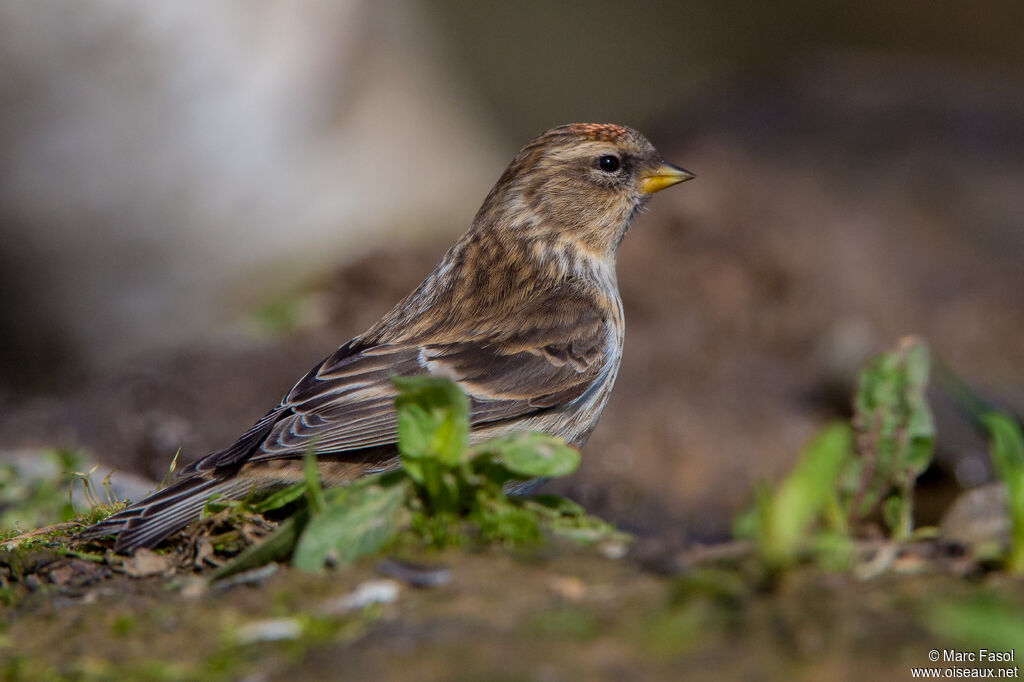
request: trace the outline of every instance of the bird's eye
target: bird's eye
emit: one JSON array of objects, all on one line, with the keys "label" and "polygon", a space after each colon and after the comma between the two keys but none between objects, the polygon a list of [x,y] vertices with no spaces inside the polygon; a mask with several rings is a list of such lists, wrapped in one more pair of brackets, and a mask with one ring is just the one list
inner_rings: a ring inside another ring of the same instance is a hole
[{"label": "bird's eye", "polygon": [[612,173],[618,170],[620,166],[620,159],[614,155],[604,155],[598,158],[597,163],[598,168],[603,171],[608,173]]}]

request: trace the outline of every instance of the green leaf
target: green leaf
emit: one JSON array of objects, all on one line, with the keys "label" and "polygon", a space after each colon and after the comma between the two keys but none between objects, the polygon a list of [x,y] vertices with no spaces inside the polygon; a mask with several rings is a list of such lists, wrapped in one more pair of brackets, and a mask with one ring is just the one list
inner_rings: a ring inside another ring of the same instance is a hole
[{"label": "green leaf", "polygon": [[882,504],[882,509],[883,517],[887,526],[894,531],[894,535],[901,537],[909,537],[910,533],[912,529],[905,526],[909,519],[910,510],[906,509],[908,502],[902,495],[894,494],[886,498]]},{"label": "green leaf", "polygon": [[530,496],[529,502],[545,509],[559,516],[572,517],[582,517],[586,515],[586,511],[581,505],[574,501],[561,496],[550,494],[541,494]]},{"label": "green leaf", "polygon": [[[552,533],[585,545],[595,544],[601,542],[612,542],[625,545],[631,542],[633,538],[629,534],[619,530],[614,526],[594,516],[583,514],[578,515],[563,515],[552,518],[546,518],[542,516],[545,528]],[[531,509],[530,504],[526,503],[525,508]]]},{"label": "green leaf", "polygon": [[324,506],[324,496],[319,477],[319,469],[314,449],[316,444],[311,444],[304,455],[304,482],[311,509],[315,513],[321,510]]},{"label": "green leaf", "polygon": [[950,600],[940,600],[925,612],[925,625],[937,636],[950,640],[963,648],[986,649],[990,651],[1008,651],[1019,647],[1024,638],[1024,616],[1019,605],[1008,601],[1006,594],[982,593],[966,599]]},{"label": "green leaf", "polygon": [[445,412],[435,429],[431,443],[431,451],[436,453],[437,459],[444,465],[448,467],[454,467],[461,463],[463,456],[468,444],[469,421],[467,417],[459,414],[453,410]]},{"label": "green leaf", "polygon": [[[397,377],[391,379],[400,392],[397,399],[399,449],[404,460],[420,458],[434,458],[452,468],[461,462],[468,444],[469,422],[469,402],[459,386],[449,379],[425,376]],[[423,477],[423,472],[411,475]]]},{"label": "green leaf", "polygon": [[291,555],[309,518],[309,509],[303,509],[282,522],[273,533],[258,543],[248,547],[239,555],[213,572],[210,579],[214,581],[276,561],[284,561]]},{"label": "green leaf", "polygon": [[400,449],[404,458],[423,458],[430,456],[432,438],[437,426],[429,413],[419,405],[408,405],[398,411],[397,422]]},{"label": "green leaf", "polygon": [[535,432],[518,432],[487,441],[472,448],[472,454],[490,454],[499,459],[506,469],[516,476],[526,478],[555,477],[564,476],[572,473],[578,468],[581,454],[562,439]]},{"label": "green leaf", "polygon": [[295,552],[293,563],[299,570],[318,571],[329,557],[342,566],[349,564],[360,557],[375,552],[394,537],[398,530],[402,503],[409,490],[409,479],[405,478],[374,476],[332,491],[331,499],[320,513],[314,515],[306,527]]},{"label": "green leaf", "polygon": [[1007,415],[996,412],[990,412],[981,416],[982,422],[988,430],[991,438],[990,455],[996,475],[1006,484],[1009,510],[1012,526],[1012,539],[1008,565],[1011,570],[1017,573],[1024,573],[1024,437],[1019,424]]},{"label": "green leaf", "polygon": [[731,528],[732,536],[739,540],[755,540],[763,533],[764,520],[767,516],[771,498],[771,490],[767,481],[760,479],[755,482],[753,490],[753,503],[746,509],[742,511],[735,517]]},{"label": "green leaf", "polygon": [[840,472],[852,450],[852,433],[849,426],[843,423],[837,423],[827,427],[806,446],[799,462],[771,496],[764,495],[758,502],[758,522],[749,524],[757,529],[760,550],[767,563],[778,566],[788,563],[795,557],[803,544],[805,534],[809,526],[826,508],[831,501]]},{"label": "green leaf", "polygon": [[261,514],[281,508],[301,498],[307,492],[307,484],[304,480],[272,493],[253,505],[253,510]]},{"label": "green leaf", "polygon": [[469,402],[462,390],[454,381],[446,378],[420,375],[421,376],[395,376],[391,378],[392,382],[401,393],[396,400],[396,405],[399,409],[410,404],[416,404],[427,410],[452,410],[464,417],[468,416]]}]

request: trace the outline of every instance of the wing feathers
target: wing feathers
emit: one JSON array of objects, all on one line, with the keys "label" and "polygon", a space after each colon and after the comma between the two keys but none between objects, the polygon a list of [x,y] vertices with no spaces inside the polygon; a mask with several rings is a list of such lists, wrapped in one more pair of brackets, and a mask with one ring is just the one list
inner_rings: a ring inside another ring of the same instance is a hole
[{"label": "wing feathers", "polygon": [[389,468],[394,456],[386,451],[398,440],[392,376],[426,374],[453,378],[469,396],[471,425],[493,433],[495,425],[573,404],[613,377],[618,353],[604,318],[583,305],[575,316],[546,314],[523,317],[544,323],[530,328],[504,321],[503,328],[515,330],[508,334],[477,329],[455,341],[438,340],[367,344],[355,338],[316,366],[293,387],[284,400],[228,448],[201,459],[185,469],[181,481],[83,532],[83,538],[118,533],[117,552],[152,546],[196,518],[211,495],[218,493],[231,498],[243,497],[257,485],[256,479],[237,474],[247,465],[300,457],[311,448],[335,466],[365,461],[368,451],[380,460],[376,468]]},{"label": "wing feathers", "polygon": [[338,453],[396,442],[397,432],[393,401],[397,393],[391,382],[391,376],[427,373],[456,379],[472,400],[471,422],[475,424],[516,417],[571,401],[585,391],[605,369],[603,337],[586,344],[548,344],[528,351],[504,352],[497,344],[468,342],[417,346],[388,346],[374,347],[321,366],[318,371],[307,376],[291,393],[257,448],[239,456],[237,460],[218,461],[219,466],[247,459],[257,461],[300,454],[313,443],[318,452]]}]

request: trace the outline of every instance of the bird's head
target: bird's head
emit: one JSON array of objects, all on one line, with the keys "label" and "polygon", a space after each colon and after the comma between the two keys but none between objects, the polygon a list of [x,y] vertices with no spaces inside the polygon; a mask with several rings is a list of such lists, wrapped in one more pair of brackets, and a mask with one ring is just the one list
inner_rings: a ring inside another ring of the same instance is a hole
[{"label": "bird's head", "polygon": [[612,258],[632,219],[651,194],[694,177],[691,173],[666,162],[644,136],[632,129],[612,124],[571,124],[551,129],[527,144],[513,160],[490,193],[475,221],[475,229],[500,230],[505,238],[530,240],[536,244],[570,242],[596,255]]}]

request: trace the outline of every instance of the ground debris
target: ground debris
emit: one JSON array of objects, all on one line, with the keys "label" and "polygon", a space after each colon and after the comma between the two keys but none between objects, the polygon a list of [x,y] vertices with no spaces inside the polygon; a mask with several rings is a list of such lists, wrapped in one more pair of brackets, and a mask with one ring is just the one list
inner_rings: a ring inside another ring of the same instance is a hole
[{"label": "ground debris", "polygon": [[241,626],[235,633],[234,638],[237,645],[246,645],[256,643],[298,639],[303,633],[302,623],[297,618],[276,618],[257,621]]},{"label": "ground debris", "polygon": [[357,610],[379,603],[389,603],[396,600],[401,588],[397,581],[388,579],[378,579],[363,582],[350,592],[326,602],[318,609],[319,613],[325,615],[335,615]]},{"label": "ground debris", "polygon": [[575,576],[562,576],[558,575],[551,578],[548,584],[552,591],[560,597],[568,601],[575,602],[583,599],[587,592],[587,588],[584,582],[579,578]]},{"label": "ground debris", "polygon": [[109,575],[109,569],[97,562],[74,559],[69,559],[60,563],[49,572],[49,580],[60,588],[85,585],[101,579]]},{"label": "ground debris", "polygon": [[249,570],[229,576],[218,581],[213,584],[217,590],[226,590],[239,585],[258,586],[263,584],[279,570],[279,564],[273,562],[268,564]]},{"label": "ground debris", "polygon": [[161,554],[146,548],[140,548],[131,556],[126,558],[122,565],[122,569],[127,576],[138,578],[159,576],[170,577],[175,571],[177,562],[173,556],[165,554]]},{"label": "ground debris", "polygon": [[450,583],[452,579],[452,572],[448,566],[423,564],[399,560],[391,557],[378,562],[376,569],[377,573],[397,580],[416,588],[438,587]]}]

